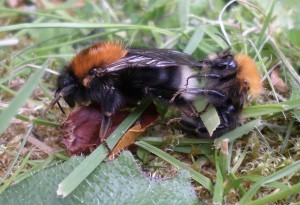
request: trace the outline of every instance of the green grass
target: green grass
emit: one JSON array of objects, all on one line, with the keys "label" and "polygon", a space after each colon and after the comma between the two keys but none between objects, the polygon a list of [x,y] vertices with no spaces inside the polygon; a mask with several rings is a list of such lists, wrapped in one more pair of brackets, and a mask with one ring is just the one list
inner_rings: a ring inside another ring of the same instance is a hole
[{"label": "green grass", "polygon": [[[137,153],[147,153],[142,160],[149,172],[153,172],[154,162],[158,159],[164,160],[176,167],[189,170],[194,181],[193,185],[198,195],[204,202],[219,204],[223,203],[264,204],[276,202],[280,204],[296,203],[299,199],[300,151],[299,129],[300,111],[300,79],[299,75],[300,37],[300,21],[298,17],[300,10],[300,4],[297,0],[277,1],[261,1],[255,0],[245,3],[238,1],[225,9],[225,1],[218,0],[214,1],[158,1],[100,1],[96,3],[87,2],[80,8],[71,1],[56,5],[49,1],[45,0],[42,7],[36,6],[36,11],[32,12],[19,8],[10,8],[4,3],[0,3],[0,28],[1,44],[9,43],[5,39],[18,39],[18,45],[2,46],[0,50],[0,142],[0,159],[2,164],[0,169],[1,183],[0,191],[4,194],[8,186],[28,177],[35,172],[56,162],[69,158],[62,150],[59,126],[65,117],[57,108],[51,109],[44,118],[40,119],[38,115],[47,105],[55,88],[56,75],[77,51],[95,42],[109,40],[121,41],[124,45],[141,47],[172,48],[186,52],[199,59],[226,48],[226,44],[216,33],[220,34],[230,41],[233,53],[246,53],[256,60],[264,80],[265,93],[257,99],[248,102],[243,112],[244,124],[236,130],[228,133],[218,139],[198,139],[193,136],[182,138],[180,130],[169,129],[165,122],[177,115],[170,111],[155,126],[158,131],[154,134],[147,133],[136,142],[138,149]],[[283,94],[278,92],[268,73],[277,62],[281,62],[280,76],[289,87],[289,91]],[[45,143],[57,150],[52,156],[46,155],[41,148],[36,148],[26,141],[32,134]],[[98,161],[88,162],[91,168],[86,175],[105,158],[107,152],[103,152]],[[68,194],[83,180],[84,175],[75,186],[62,190]],[[169,172],[165,171],[161,176],[168,176]],[[125,125],[131,121],[124,120]],[[75,171],[72,176],[78,177]]]}]

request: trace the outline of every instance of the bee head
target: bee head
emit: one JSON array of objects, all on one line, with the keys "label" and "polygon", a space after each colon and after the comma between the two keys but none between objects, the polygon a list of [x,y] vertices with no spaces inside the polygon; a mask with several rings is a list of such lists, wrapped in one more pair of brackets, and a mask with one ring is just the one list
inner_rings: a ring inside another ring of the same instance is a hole
[{"label": "bee head", "polygon": [[62,96],[66,102],[70,107],[74,107],[75,105],[75,101],[80,85],[74,75],[71,69],[67,67],[68,68],[64,69],[58,78],[57,83],[57,89],[55,95],[55,97],[53,101],[56,100],[56,103]]},{"label": "bee head", "polygon": [[226,50],[219,52],[216,53],[207,57],[209,58],[206,61],[207,66],[208,64],[208,72],[215,73],[213,74],[218,74],[222,77],[220,78],[226,77],[230,77],[235,75],[237,71],[238,67],[238,65],[231,52],[231,47],[229,42],[221,35],[216,33],[220,38],[222,38],[227,45],[228,48]]},{"label": "bee head", "polygon": [[64,99],[70,107],[74,107],[76,102],[75,99],[76,95],[78,95],[78,89],[79,85],[76,81],[71,69],[69,68],[65,68],[62,72],[58,78],[57,83],[57,89],[55,93],[54,99],[50,102],[49,106],[41,113],[41,117],[42,116],[51,108],[57,103],[62,112],[65,113],[61,106],[59,102],[60,98],[63,97]]},{"label": "bee head", "polygon": [[206,73],[219,75],[221,79],[226,78],[234,77],[236,74],[238,69],[238,65],[232,54],[228,51],[224,52],[222,52],[214,54],[215,55],[210,55],[206,61],[205,59],[206,69]]}]

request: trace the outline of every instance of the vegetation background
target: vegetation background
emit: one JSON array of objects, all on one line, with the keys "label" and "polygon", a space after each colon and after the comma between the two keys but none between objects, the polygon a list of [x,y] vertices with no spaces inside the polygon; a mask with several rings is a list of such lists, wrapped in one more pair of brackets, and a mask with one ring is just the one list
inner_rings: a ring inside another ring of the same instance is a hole
[{"label": "vegetation background", "polygon": [[[217,140],[188,138],[181,131],[168,128],[165,122],[175,116],[174,110],[164,114],[164,118],[152,127],[153,132],[148,132],[139,138],[133,151],[135,158],[148,176],[155,177],[174,177],[180,167],[188,170],[192,179],[193,193],[197,195],[199,203],[213,204],[297,204],[300,200],[300,140],[299,136],[300,104],[300,59],[300,2],[295,0],[275,1],[268,0],[234,1],[230,2],[219,0],[180,0],[86,1],[49,1],[45,0],[27,1],[0,1],[0,134],[0,177],[0,200],[10,203],[13,197],[21,204],[26,202],[14,197],[30,192],[30,182],[35,177],[30,177],[32,173],[55,167],[57,163],[70,159],[61,141],[62,135],[59,127],[65,116],[56,107],[40,120],[38,114],[45,109],[52,97],[58,73],[77,51],[95,42],[111,40],[123,42],[125,45],[152,48],[170,48],[183,51],[201,59],[226,48],[226,44],[216,33],[220,34],[231,43],[233,53],[246,53],[256,61],[264,81],[265,93],[257,99],[248,102],[243,113],[244,125]],[[79,164],[76,170],[84,170],[80,173],[76,172],[71,180],[81,179],[72,187],[62,188],[64,193],[71,193],[104,158],[108,154],[100,151],[91,158],[87,158],[90,166],[83,168]],[[58,184],[71,172],[73,168],[52,187],[54,194]],[[15,195],[12,190],[19,185],[24,187]],[[164,198],[164,194],[154,195],[153,197]],[[51,175],[46,181],[54,180],[55,176]],[[97,198],[97,192],[91,193],[91,197]],[[39,201],[29,203],[45,203],[41,197]],[[167,112],[160,105],[160,112]],[[13,183],[18,185],[9,188]],[[119,191],[126,193],[127,189]]]}]

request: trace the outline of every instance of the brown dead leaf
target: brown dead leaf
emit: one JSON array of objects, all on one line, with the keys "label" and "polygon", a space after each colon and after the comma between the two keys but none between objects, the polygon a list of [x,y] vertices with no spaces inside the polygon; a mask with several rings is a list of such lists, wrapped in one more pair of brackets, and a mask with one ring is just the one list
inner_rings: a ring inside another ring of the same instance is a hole
[{"label": "brown dead leaf", "polygon": [[24,0],[6,0],[6,4],[11,8],[17,8],[23,5],[24,4]]},{"label": "brown dead leaf", "polygon": [[[73,155],[86,155],[92,152],[96,147],[100,145],[100,141],[99,134],[101,124],[102,114],[100,107],[90,106],[79,106],[73,111],[69,114],[66,120],[62,123],[61,129],[66,133],[63,139],[63,142],[66,146],[68,151]],[[158,117],[158,113],[157,113],[154,105],[151,105],[142,115],[133,126],[123,136],[119,142],[116,146],[112,151],[111,156],[112,156],[131,145],[140,134],[144,132],[146,128],[152,124]],[[125,118],[129,115],[129,111],[120,111],[112,116],[112,124],[108,132],[108,136],[114,131]]]},{"label": "brown dead leaf", "polygon": [[[86,155],[92,152],[96,147],[100,145],[100,141],[99,134],[102,116],[101,108],[93,106],[79,106],[73,111],[69,114],[66,120],[62,123],[61,129],[66,133],[64,137],[63,142],[66,146],[68,151],[72,154],[79,155]],[[108,131],[108,137],[112,132],[126,117],[130,113],[123,111],[112,116],[112,125]]]},{"label": "brown dead leaf", "polygon": [[93,107],[88,107],[80,106],[70,113],[67,118],[62,124],[61,129],[66,132],[62,142],[66,145],[68,151],[72,154],[87,154],[91,152],[91,149],[95,149],[96,146],[100,144],[100,139],[94,136],[98,136],[100,124],[101,124],[101,112],[97,109]]},{"label": "brown dead leaf", "polygon": [[287,85],[283,80],[279,74],[279,69],[282,67],[279,65],[277,65],[273,70],[270,75],[270,78],[273,85],[276,90],[283,95],[285,95],[288,93],[288,89],[289,90]]},{"label": "brown dead leaf", "polygon": [[116,145],[112,151],[109,156],[109,158],[114,158],[114,156],[124,149],[125,149],[135,142],[136,138],[144,132],[150,126],[159,118],[159,116],[154,105],[152,104],[142,115],[139,120],[135,123],[135,125],[128,130],[122,137],[118,143]]}]

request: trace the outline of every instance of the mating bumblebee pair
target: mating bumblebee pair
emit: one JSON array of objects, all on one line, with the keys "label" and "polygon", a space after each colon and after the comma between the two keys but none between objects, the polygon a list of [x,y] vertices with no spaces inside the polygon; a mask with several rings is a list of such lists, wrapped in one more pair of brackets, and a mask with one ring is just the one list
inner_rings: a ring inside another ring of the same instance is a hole
[{"label": "mating bumblebee pair", "polygon": [[[230,49],[200,61],[187,54],[172,49],[136,49],[126,48],[119,43],[113,42],[106,42],[93,45],[79,52],[63,70],[58,78],[56,95],[50,106],[57,104],[61,96],[69,106],[73,107],[77,104],[83,104],[90,103],[100,107],[103,114],[99,134],[100,139],[104,140],[111,125],[111,118],[122,108],[135,106],[140,100],[147,96],[178,108],[182,113],[179,123],[187,130],[196,133],[199,137],[217,137],[226,132],[235,128],[239,122],[239,117],[248,91],[256,97],[262,90],[259,72],[253,60],[248,56],[241,54],[235,56],[230,53]],[[194,101],[199,95],[207,98],[209,104],[213,105],[217,111],[221,122],[214,133],[210,136],[194,105]]]}]

